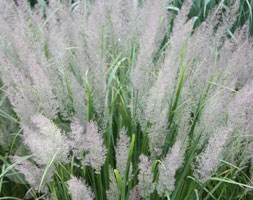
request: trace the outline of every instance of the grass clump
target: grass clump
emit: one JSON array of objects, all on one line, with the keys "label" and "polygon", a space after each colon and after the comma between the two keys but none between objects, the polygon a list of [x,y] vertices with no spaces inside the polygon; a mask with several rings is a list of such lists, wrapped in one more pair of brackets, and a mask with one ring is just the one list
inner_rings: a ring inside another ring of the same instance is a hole
[{"label": "grass clump", "polygon": [[[250,22],[246,22],[241,28],[234,30],[243,4],[236,0],[228,4],[220,2],[218,6],[207,7],[211,1],[206,1],[204,15],[205,21],[196,26],[196,20],[189,18],[197,2],[185,1],[180,10],[170,6],[168,11],[166,0],[127,1],[62,1],[50,0],[41,7],[36,5],[31,9],[29,2],[23,1],[16,3],[3,0],[0,4],[0,22],[3,26],[0,32],[0,106],[0,170],[0,199],[52,199],[56,200],[109,199],[169,199],[173,200],[190,199],[253,199],[252,186],[252,155],[253,67],[252,40],[249,36]],[[174,15],[176,9],[178,14]]]}]

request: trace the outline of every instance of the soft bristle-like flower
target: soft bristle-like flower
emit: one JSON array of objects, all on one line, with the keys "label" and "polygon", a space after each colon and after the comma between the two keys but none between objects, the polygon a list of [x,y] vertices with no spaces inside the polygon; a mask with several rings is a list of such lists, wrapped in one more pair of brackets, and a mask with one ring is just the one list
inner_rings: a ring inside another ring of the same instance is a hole
[{"label": "soft bristle-like flower", "polygon": [[[144,19],[146,19],[145,24],[143,29],[144,31],[140,39],[140,48],[139,53],[137,58],[136,67],[134,71],[133,83],[136,90],[138,90],[140,98],[143,98],[144,92],[147,91],[151,83],[152,77],[151,79],[152,70],[150,66],[152,65],[152,58],[153,54],[157,49],[160,44],[160,40],[164,37],[164,33],[161,34],[163,27],[161,29],[161,19],[166,17],[166,1],[162,0],[150,0],[145,2],[144,9],[146,13]],[[160,33],[158,32],[160,28]]]},{"label": "soft bristle-like flower", "polygon": [[87,125],[86,133],[85,136],[84,149],[86,153],[84,161],[84,163],[82,164],[89,165],[94,169],[95,169],[97,173],[99,173],[101,168],[103,165],[105,161],[106,157],[106,149],[103,143],[103,138],[101,133],[99,133],[98,129],[95,123],[93,122],[89,122]]},{"label": "soft bristle-like flower", "polygon": [[86,185],[83,181],[75,177],[73,177],[67,182],[70,195],[72,199],[73,200],[92,200],[94,199],[94,195],[92,191],[91,192],[91,188]]},{"label": "soft bristle-like flower", "polygon": [[116,179],[114,175],[113,169],[112,168],[109,172],[110,184],[109,190],[106,191],[106,193],[107,199],[114,200],[118,200],[120,197],[120,191],[117,184]]},{"label": "soft bristle-like flower", "polygon": [[116,167],[122,177],[124,177],[125,176],[127,160],[128,159],[128,155],[130,143],[130,140],[126,133],[126,132],[124,129],[120,131],[118,140],[117,141],[117,145],[115,150],[116,154]]},{"label": "soft bristle-like flower", "polygon": [[155,183],[153,183],[153,177],[154,175],[152,171],[152,164],[148,157],[144,155],[141,155],[140,158],[139,169],[138,180],[139,182],[138,187],[138,191],[140,196],[145,199],[149,199],[150,195],[154,192],[155,187]]},{"label": "soft bristle-like flower", "polygon": [[86,123],[87,119],[87,102],[86,91],[84,87],[80,84],[75,76],[71,75],[70,78],[71,91],[73,95],[72,94],[73,103],[73,107],[75,111],[75,115],[79,120],[80,121],[84,123],[82,124]]},{"label": "soft bristle-like flower", "polygon": [[[238,92],[235,97],[230,103],[228,107],[228,125],[234,129],[236,140],[232,142],[233,151],[228,151],[232,153],[230,162],[232,163],[236,162],[241,164],[239,166],[244,166],[248,164],[248,159],[241,160],[242,156],[248,157],[252,162],[253,154],[252,148],[253,144],[252,140],[253,136],[253,114],[252,116],[253,110],[253,81],[249,81],[243,88],[241,88]],[[253,165],[251,165],[251,172],[253,175]],[[244,155],[241,155],[242,149],[245,152]],[[239,158],[239,162],[238,161]]]},{"label": "soft bristle-like flower", "polygon": [[25,143],[29,148],[33,154],[34,158],[34,159],[38,164],[45,165],[52,159],[54,158],[54,161],[64,162],[68,162],[69,148],[66,137],[62,134],[60,129],[50,120],[41,114],[39,114],[32,117],[32,121],[36,127],[35,128],[25,127],[24,128],[24,134],[23,138]]},{"label": "soft bristle-like flower", "polygon": [[210,138],[208,144],[205,150],[199,155],[198,155],[196,160],[197,162],[195,172],[196,170],[196,174],[201,182],[206,182],[217,169],[218,168],[223,155],[225,145],[226,145],[230,137],[231,129],[227,128],[219,128]]},{"label": "soft bristle-like flower", "polygon": [[85,147],[85,135],[84,128],[80,123],[78,119],[74,118],[71,123],[71,132],[69,134],[70,139],[68,141],[70,147],[74,155],[75,156],[80,159],[81,153],[84,151]]},{"label": "soft bristle-like flower", "polygon": [[174,145],[171,150],[164,159],[159,167],[159,178],[157,186],[157,191],[159,195],[159,196],[163,197],[163,196],[166,192],[170,192],[174,190],[175,179],[176,171],[180,168],[184,161],[184,157],[185,149],[184,144],[181,143],[181,141],[177,141]]},{"label": "soft bristle-like flower", "polygon": [[[36,190],[45,191],[46,189],[46,188],[45,184],[49,182],[51,180],[53,173],[51,167],[47,172],[42,183],[42,185],[41,182],[43,173],[44,175],[44,170],[43,168],[39,168],[34,164],[28,160],[25,159],[21,157],[15,156],[14,156],[10,158],[15,167],[18,171],[24,175],[26,181]],[[41,187],[40,189],[39,187],[41,183]]]},{"label": "soft bristle-like flower", "polygon": [[[79,159],[83,161],[81,162],[85,165],[91,166],[92,168],[96,170],[97,173],[99,173],[101,168],[105,161],[106,157],[106,149],[103,143],[103,139],[102,135],[98,130],[98,128],[94,122],[88,122],[87,124],[86,131],[85,133],[84,128],[80,123],[78,119],[73,119],[71,125],[71,131],[69,134],[70,137],[68,141],[70,148],[78,160]],[[83,159],[82,157],[83,152],[85,155]]]}]

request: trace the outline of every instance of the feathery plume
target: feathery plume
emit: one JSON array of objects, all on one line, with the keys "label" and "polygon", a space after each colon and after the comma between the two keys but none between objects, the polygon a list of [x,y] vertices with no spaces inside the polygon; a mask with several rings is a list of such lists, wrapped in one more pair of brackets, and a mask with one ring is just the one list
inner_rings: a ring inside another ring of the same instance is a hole
[{"label": "feathery plume", "polygon": [[[105,161],[106,157],[106,149],[103,143],[103,139],[102,134],[98,132],[98,128],[94,122],[89,122],[87,123],[86,132],[84,132],[84,127],[80,124],[79,120],[74,118],[72,121],[71,126],[71,131],[69,134],[70,139],[68,141],[69,146],[76,158],[82,161],[82,164],[91,166],[92,168],[96,170],[96,173],[100,173],[100,170]],[[82,154],[85,153],[85,157],[83,159]]]},{"label": "feathery plume", "polygon": [[184,161],[185,145],[180,141],[176,141],[176,142],[169,153],[166,156],[159,167],[159,179],[157,185],[157,191],[160,197],[164,197],[162,196],[167,192],[172,192],[174,189],[175,179],[176,171],[180,168]]},{"label": "feathery plume", "polygon": [[140,41],[139,53],[138,53],[136,65],[133,76],[133,82],[134,88],[138,90],[138,96],[143,99],[144,91],[148,91],[148,89],[153,82],[150,80],[152,68],[151,67],[153,54],[157,49],[160,44],[160,40],[164,37],[164,34],[161,34],[158,40],[157,34],[161,27],[160,26],[161,19],[166,17],[166,1],[162,0],[150,0],[145,2],[145,6],[144,10],[148,12],[145,17],[146,21],[144,32],[141,36]]},{"label": "feathery plume", "polygon": [[77,118],[73,118],[71,124],[71,132],[68,134],[70,138],[68,141],[70,148],[71,149],[73,153],[76,158],[81,159],[81,155],[84,151],[85,147],[85,134],[84,127],[82,126]]},{"label": "feathery plume", "polygon": [[[1,62],[5,62],[5,64],[1,70],[1,78],[6,85],[7,86],[8,96],[14,107],[16,112],[20,119],[27,123],[31,115],[35,115],[38,110],[48,117],[53,118],[55,117],[58,109],[58,103],[52,89],[50,81],[44,65],[44,56],[41,45],[41,39],[36,34],[34,27],[34,21],[31,20],[31,26],[27,25],[27,21],[32,17],[27,10],[29,6],[27,1],[20,1],[18,7],[13,6],[14,17],[13,19],[8,16],[4,19],[0,17],[6,26],[6,30],[1,30],[2,42],[1,40],[3,48],[1,52]],[[25,111],[22,115],[22,102],[25,108],[29,103],[31,107],[27,113]],[[27,100],[25,101],[20,100],[19,106],[16,102],[18,98]]]},{"label": "feathery plume", "polygon": [[124,53],[122,54],[128,56],[130,52],[131,48],[132,42],[137,39],[138,34],[139,35],[138,31],[139,27],[138,26],[140,23],[140,18],[138,18],[137,7],[135,0],[118,0],[114,1],[108,1],[107,5],[110,21],[108,22],[111,26],[110,31],[109,33],[113,44],[116,44],[120,52]]},{"label": "feathery plume", "polygon": [[[15,165],[15,169],[16,169],[21,173],[23,174],[25,179],[34,189],[38,191],[40,186],[42,177],[44,173],[44,169],[42,168],[37,167],[37,166],[28,160],[25,160],[24,158],[16,156],[11,156],[13,157],[10,157],[12,163]],[[40,189],[40,191],[44,192],[47,190],[46,185],[47,183],[51,181],[53,174],[52,168],[50,168],[47,172],[42,184],[42,186]]]},{"label": "feathery plume", "polygon": [[24,127],[24,132],[23,139],[25,143],[29,148],[33,154],[34,158],[33,158],[38,164],[42,165],[46,165],[53,157],[55,162],[63,162],[68,163],[69,148],[66,137],[62,134],[60,129],[50,120],[41,114],[37,114],[39,115],[32,116],[32,121],[35,126],[34,128]]},{"label": "feathery plume", "polygon": [[88,119],[87,103],[86,90],[78,81],[76,77],[72,75],[71,77],[70,75],[70,84],[72,96],[73,106],[75,113],[75,117],[77,117],[81,122],[86,123]]},{"label": "feathery plume", "polygon": [[171,51],[172,55],[170,55],[170,58],[175,58],[172,56],[178,57],[178,56],[182,51],[192,31],[193,25],[192,21],[190,19],[188,22],[188,15],[190,11],[192,5],[192,1],[188,1],[188,0],[184,2],[181,9],[175,19],[172,35],[170,41],[170,48],[174,51]]},{"label": "feathery plume", "polygon": [[206,148],[201,154],[196,157],[196,162],[195,173],[201,182],[205,183],[217,169],[223,156],[223,152],[226,145],[230,138],[229,136],[230,136],[232,130],[229,128],[222,127],[224,128],[217,129],[214,134],[210,137],[208,144]]},{"label": "feathery plume", "polygon": [[234,98],[230,103],[228,109],[228,113],[229,125],[233,127],[238,130],[238,129],[244,132],[246,132],[253,133],[252,119],[253,103],[253,91],[252,89],[253,85],[253,81],[250,81],[249,83],[245,85],[242,89],[238,91]]},{"label": "feathery plume", "polygon": [[109,190],[106,191],[106,193],[107,199],[114,200],[118,200],[120,197],[120,191],[117,184],[116,179],[114,175],[113,169],[112,168],[109,172],[110,184]]},{"label": "feathery plume", "polygon": [[[161,110],[160,109],[154,110],[156,111],[151,114],[153,115],[147,115],[147,122],[151,124],[151,126],[147,129],[149,141],[149,148],[151,155],[151,159],[154,160],[159,156],[161,155],[163,147],[165,142],[166,136],[168,133],[167,125],[168,117],[167,119],[168,112],[168,108],[167,106]],[[148,117],[148,116],[152,118],[150,120]]]},{"label": "feathery plume", "polygon": [[71,179],[67,182],[70,195],[72,199],[73,200],[92,200],[94,199],[94,195],[92,191],[91,192],[91,188],[86,185],[83,181],[75,177],[71,177]]},{"label": "feathery plume", "polygon": [[103,143],[103,139],[102,134],[98,132],[98,128],[94,122],[88,122],[86,131],[85,136],[84,149],[86,153],[83,163],[85,165],[89,165],[94,169],[96,170],[96,173],[100,173],[100,170],[104,163],[106,158],[106,149]]},{"label": "feathery plume", "polygon": [[196,127],[196,131],[197,133],[201,132],[201,137],[199,142],[198,144],[200,148],[205,142],[207,140],[214,134],[215,134],[216,130],[222,127],[226,126],[226,118],[227,118],[225,110],[227,109],[227,102],[230,100],[231,96],[231,91],[229,90],[219,89],[215,88],[214,90],[210,92],[210,97],[206,102],[206,104],[202,111],[199,122],[197,123]]},{"label": "feathery plume", "polygon": [[145,199],[149,199],[150,195],[154,192],[155,188],[155,184],[153,181],[153,177],[154,175],[152,171],[152,164],[148,157],[144,155],[142,155],[138,158],[140,159],[139,168],[138,180],[139,182],[138,187],[138,191],[140,196]]},{"label": "feathery plume", "polygon": [[[234,137],[236,140],[230,145],[233,149],[233,154],[228,156],[231,156],[230,161],[232,163],[239,163],[243,167],[248,164],[248,157],[251,161],[253,156],[252,148],[253,142],[252,143],[253,134],[252,136],[253,130],[253,115],[252,117],[253,109],[253,91],[252,89],[253,85],[253,81],[249,81],[244,87],[240,89],[232,100],[229,104],[228,109],[228,126],[233,128]],[[240,155],[242,151],[245,151],[244,155]],[[253,169],[251,166],[251,172],[253,175]],[[242,156],[245,156],[245,159],[241,159]],[[231,152],[231,149],[228,150]]]},{"label": "feathery plume", "polygon": [[117,141],[116,150],[115,148],[116,156],[116,167],[122,177],[124,177],[126,172],[126,168],[128,157],[129,148],[130,144],[130,140],[129,137],[128,137],[125,129],[122,129],[119,134],[119,137]]},{"label": "feathery plume", "polygon": [[129,196],[129,200],[140,200],[140,198],[141,198],[137,188],[137,186],[135,186],[130,192]]},{"label": "feathery plume", "polygon": [[[95,108],[97,113],[102,114],[104,110],[106,93],[106,73],[107,69],[106,68],[107,64],[106,64],[104,52],[101,48],[103,41],[101,33],[105,34],[107,33],[103,30],[106,26],[106,18],[107,20],[106,9],[107,3],[104,1],[95,1],[90,14],[87,19],[86,30],[85,34],[88,35],[86,39],[88,52],[88,60],[87,60],[91,77],[91,83],[93,91],[93,99]],[[105,35],[102,36],[105,37]]]},{"label": "feathery plume", "polygon": [[[161,155],[162,150],[165,140],[166,136],[168,133],[167,127],[167,123],[169,108],[168,108],[170,97],[173,93],[175,89],[175,83],[177,79],[178,71],[178,66],[180,66],[179,53],[182,52],[185,44],[190,35],[192,28],[192,24],[189,22],[185,24],[189,10],[192,5],[184,4],[183,9],[177,17],[178,21],[174,28],[172,37],[170,45],[166,51],[164,61],[159,71],[157,79],[153,84],[150,89],[145,101],[145,106],[141,107],[142,112],[138,113],[141,124],[143,128],[148,126],[147,130],[149,138],[149,145],[152,159],[155,159],[156,157]],[[180,41],[177,41],[179,33],[180,35]]]}]

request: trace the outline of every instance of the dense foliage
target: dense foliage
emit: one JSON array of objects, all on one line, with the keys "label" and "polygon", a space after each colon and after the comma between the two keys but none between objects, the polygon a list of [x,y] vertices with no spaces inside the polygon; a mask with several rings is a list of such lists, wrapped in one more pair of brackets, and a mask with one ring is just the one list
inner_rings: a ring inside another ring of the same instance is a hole
[{"label": "dense foliage", "polygon": [[251,28],[251,1],[207,1],[203,4],[198,1],[185,1],[149,0],[65,1],[51,0],[34,2],[1,0],[0,5],[0,171],[0,199],[51,199],[55,200],[122,199],[170,199],[174,200],[211,199],[253,199],[253,178],[252,158],[253,136],[253,52],[253,42],[249,35]]}]

